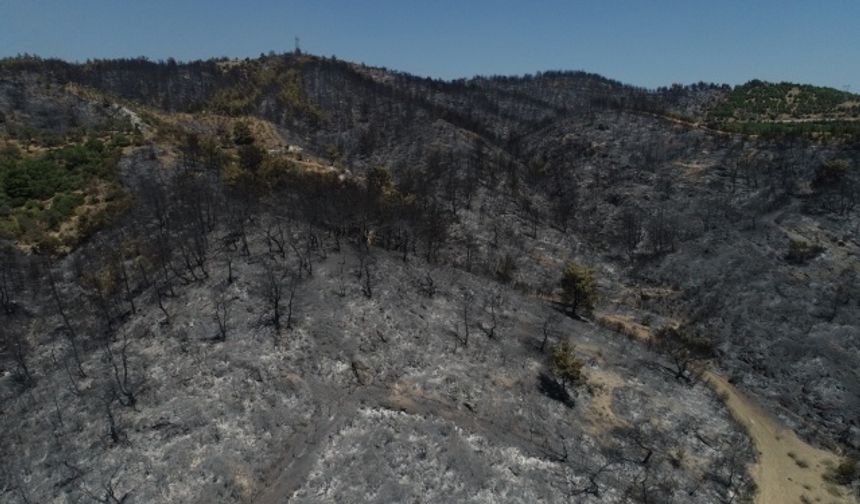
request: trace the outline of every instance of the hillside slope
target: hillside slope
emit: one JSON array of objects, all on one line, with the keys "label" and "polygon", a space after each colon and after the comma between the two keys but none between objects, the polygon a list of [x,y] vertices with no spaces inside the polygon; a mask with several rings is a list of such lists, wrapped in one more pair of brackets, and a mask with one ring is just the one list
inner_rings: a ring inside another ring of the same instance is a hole
[{"label": "hillside slope", "polygon": [[[860,146],[847,138],[759,138],[711,131],[669,118],[673,111],[711,110],[726,91],[714,85],[650,92],[581,72],[444,82],[313,56],[283,55],[244,61],[215,60],[183,64],[125,60],[73,65],[58,61],[8,60],[0,63],[0,125],[7,171],[102,143],[103,160],[58,164],[48,182],[32,176],[2,211],[19,226],[6,230],[2,280],[4,429],[4,496],[26,502],[127,495],[134,502],[278,502],[283,500],[426,501],[739,502],[754,497],[753,478],[742,469],[756,457],[749,439],[698,373],[700,366],[661,341],[640,342],[635,337],[681,327],[710,342],[709,365],[757,400],[782,425],[835,454],[860,451],[860,237]],[[575,318],[559,309],[559,276],[570,260],[593,267],[600,297],[594,313]],[[567,390],[552,373],[551,348],[570,341],[583,365],[584,383]],[[822,482],[815,491],[793,486],[796,497],[824,492],[849,502],[850,487],[822,480],[831,467],[801,468],[805,478]],[[60,192],[117,205],[79,204],[64,213],[51,212]],[[27,219],[45,219],[42,234],[23,233]],[[116,196],[103,197],[106,183],[117,184]],[[15,186],[3,170],[3,194]]]}]

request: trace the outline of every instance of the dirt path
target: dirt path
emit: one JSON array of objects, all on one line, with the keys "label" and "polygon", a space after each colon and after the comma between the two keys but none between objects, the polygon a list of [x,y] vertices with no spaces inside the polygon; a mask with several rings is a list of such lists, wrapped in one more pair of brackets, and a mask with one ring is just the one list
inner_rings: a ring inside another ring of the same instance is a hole
[{"label": "dirt path", "polygon": [[745,427],[758,450],[758,459],[751,472],[758,486],[756,504],[793,504],[798,503],[857,504],[857,500],[846,493],[845,489],[828,483],[821,478],[828,467],[838,462],[837,456],[830,452],[813,447],[803,441],[791,430],[784,427],[756,403],[744,395],[722,377],[711,371],[705,371],[705,377],[717,393],[724,398],[727,406],[737,421]]},{"label": "dirt path", "polygon": [[[753,400],[738,390],[724,378],[713,371],[706,370],[703,377],[724,401],[734,418],[745,428],[756,447],[758,453],[757,460],[751,472],[758,487],[755,503],[760,504],[860,504],[846,489],[826,482],[822,477],[826,470],[840,461],[834,453],[811,446],[798,437],[792,430],[785,427]],[[638,324],[630,325],[625,317],[602,314],[597,318],[601,324],[614,330],[643,341],[650,339],[650,329]],[[775,214],[773,220],[779,219]]]}]

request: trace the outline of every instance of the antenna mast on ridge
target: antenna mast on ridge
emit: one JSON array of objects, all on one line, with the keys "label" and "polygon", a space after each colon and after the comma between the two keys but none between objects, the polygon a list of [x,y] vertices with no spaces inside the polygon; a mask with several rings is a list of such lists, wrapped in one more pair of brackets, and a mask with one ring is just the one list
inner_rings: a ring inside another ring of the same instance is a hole
[{"label": "antenna mast on ridge", "polygon": [[295,45],[294,54],[299,55],[301,54],[300,43],[300,39],[297,35],[295,38]]}]

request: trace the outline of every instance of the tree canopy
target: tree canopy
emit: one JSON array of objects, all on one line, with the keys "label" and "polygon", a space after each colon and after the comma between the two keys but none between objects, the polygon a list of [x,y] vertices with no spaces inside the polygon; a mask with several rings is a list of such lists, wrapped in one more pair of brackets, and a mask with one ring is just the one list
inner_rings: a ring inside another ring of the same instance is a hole
[{"label": "tree canopy", "polygon": [[574,314],[579,308],[588,312],[592,311],[598,298],[596,277],[594,271],[588,267],[571,261],[566,264],[560,283],[562,290],[562,301]]}]

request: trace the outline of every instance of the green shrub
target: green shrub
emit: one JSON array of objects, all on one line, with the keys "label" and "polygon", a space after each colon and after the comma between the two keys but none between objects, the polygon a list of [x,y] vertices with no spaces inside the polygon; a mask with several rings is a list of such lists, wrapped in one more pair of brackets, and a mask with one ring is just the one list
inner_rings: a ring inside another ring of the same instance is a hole
[{"label": "green shrub", "polygon": [[123,134],[118,134],[111,139],[111,143],[112,147],[117,148],[122,148],[131,145],[131,142],[127,136]]},{"label": "green shrub", "polygon": [[72,216],[76,208],[82,204],[83,204],[85,199],[83,195],[76,193],[60,193],[55,196],[51,206],[51,209],[63,220],[64,220]]},{"label": "green shrub", "polygon": [[57,251],[57,247],[48,238],[47,231],[56,229],[74,215],[76,210],[85,200],[84,192],[93,191],[95,181],[112,181],[116,174],[116,168],[119,152],[116,146],[124,143],[128,140],[115,137],[106,144],[98,139],[91,139],[85,142],[53,149],[34,157],[25,157],[15,146],[4,146],[0,151],[0,235],[13,236],[22,242],[34,245],[39,250]]},{"label": "green shrub", "polygon": [[248,124],[242,120],[234,124],[233,129],[233,140],[236,145],[252,145],[255,141],[254,136]]},{"label": "green shrub", "polygon": [[36,199],[41,200],[49,198],[58,191],[69,189],[71,184],[63,168],[55,162],[49,159],[27,159],[19,162],[5,172],[3,179],[4,191],[14,206],[22,206],[27,200]]}]

